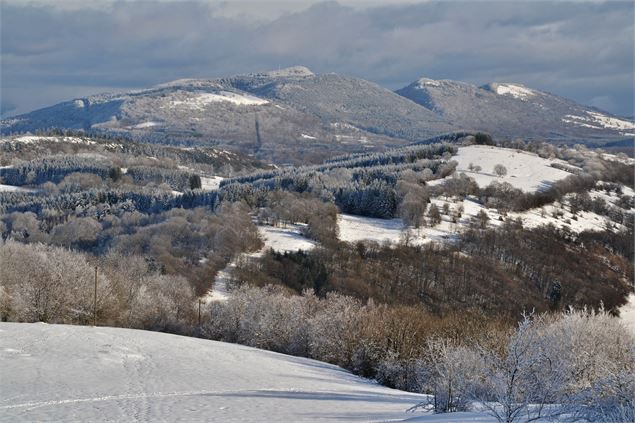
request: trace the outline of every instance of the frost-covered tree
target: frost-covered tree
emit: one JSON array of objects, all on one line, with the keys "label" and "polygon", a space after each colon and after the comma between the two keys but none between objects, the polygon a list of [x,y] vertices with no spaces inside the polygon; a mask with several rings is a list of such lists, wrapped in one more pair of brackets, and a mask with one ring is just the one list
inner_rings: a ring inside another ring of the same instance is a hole
[{"label": "frost-covered tree", "polygon": [[429,208],[428,215],[430,226],[434,227],[440,223],[441,223],[441,214],[438,208],[435,204],[431,204]]},{"label": "frost-covered tree", "polygon": [[496,164],[493,170],[495,174],[499,177],[505,176],[507,173],[507,168],[501,164]]}]

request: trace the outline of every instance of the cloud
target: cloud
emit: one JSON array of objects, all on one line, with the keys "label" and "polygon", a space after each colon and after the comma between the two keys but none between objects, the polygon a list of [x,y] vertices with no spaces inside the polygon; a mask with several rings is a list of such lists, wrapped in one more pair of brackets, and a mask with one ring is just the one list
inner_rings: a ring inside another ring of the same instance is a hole
[{"label": "cloud", "polygon": [[16,104],[16,113],[92,92],[146,87],[158,83],[185,77],[214,77],[302,64],[317,72],[337,72],[365,78],[395,90],[419,77],[456,79],[478,84],[496,81],[519,82],[585,103],[607,108],[613,113],[633,115],[633,4],[629,2],[431,2],[406,4],[396,1],[384,6],[377,2],[316,3],[309,1],[291,3],[273,0],[236,2],[154,1],[101,2],[99,7],[82,7],[79,1],[65,7],[46,2],[22,4],[10,1],[2,5],[2,104]]}]

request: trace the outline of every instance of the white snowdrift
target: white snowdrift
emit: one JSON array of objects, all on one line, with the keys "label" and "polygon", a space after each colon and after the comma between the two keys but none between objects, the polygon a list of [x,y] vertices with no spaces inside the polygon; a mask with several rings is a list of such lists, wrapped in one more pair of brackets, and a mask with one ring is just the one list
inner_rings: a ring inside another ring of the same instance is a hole
[{"label": "white snowdrift", "polygon": [[373,422],[402,420],[422,415],[405,412],[407,408],[422,400],[423,396],[389,389],[353,375],[339,367],[312,360],[293,357],[237,345],[159,333],[115,328],[15,323],[0,323],[0,420],[13,422],[110,421],[174,421],[245,422],[280,421],[292,422],[339,421],[345,422],[358,421]]}]

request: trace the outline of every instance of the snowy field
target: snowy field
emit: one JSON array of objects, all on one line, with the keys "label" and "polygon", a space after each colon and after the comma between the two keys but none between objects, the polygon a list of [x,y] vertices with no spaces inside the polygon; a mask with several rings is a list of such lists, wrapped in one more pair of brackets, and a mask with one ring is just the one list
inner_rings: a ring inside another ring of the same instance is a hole
[{"label": "snowy field", "polygon": [[201,189],[206,190],[215,190],[219,188],[221,181],[225,178],[218,176],[201,176]]},{"label": "snowy field", "polygon": [[341,214],[338,216],[339,236],[340,241],[355,242],[363,240],[368,240],[382,243],[387,241],[393,243],[399,242],[402,236],[404,225],[401,219],[387,219],[373,218],[353,215]]},{"label": "snowy field", "polygon": [[[160,333],[115,328],[15,323],[0,323],[0,421],[12,422],[113,421],[166,421],[255,422],[269,421],[288,422],[370,422],[399,421],[419,417],[423,413],[408,413],[407,409],[421,400],[423,396],[390,389],[353,375],[338,367],[312,360],[294,357],[237,345]],[[465,421],[470,418],[487,419],[484,415],[449,415],[452,419],[439,420],[438,416],[427,416],[420,421]]]},{"label": "snowy field", "polygon": [[[457,173],[464,173],[468,176],[473,178],[480,187],[484,187],[495,181],[509,183],[516,188],[529,192],[546,189],[554,182],[565,178],[572,174],[565,171],[551,167],[551,163],[558,163],[570,166],[565,161],[544,159],[534,154],[517,150],[480,145],[473,145],[465,147],[460,147],[457,155],[451,158],[458,162]],[[494,168],[497,164],[501,164],[507,168],[507,175],[499,178],[494,172]],[[470,164],[481,167],[480,171],[469,170]],[[431,185],[442,183],[443,180],[435,180],[430,182]]]},{"label": "snowy field", "polygon": [[299,224],[291,224],[280,227],[276,227],[265,225],[258,226],[259,232],[263,240],[264,244],[263,250],[272,249],[278,252],[291,252],[301,250],[307,251],[312,249],[317,245],[316,241],[307,238],[301,233],[305,225]]},{"label": "snowy field", "polygon": [[[494,209],[488,209],[477,203],[476,200],[469,197],[461,201],[447,200],[440,198],[430,199],[441,211],[446,203],[449,208],[449,215],[442,215],[440,223],[434,227],[421,227],[417,229],[405,226],[400,218],[384,219],[342,214],[338,215],[339,239],[347,242],[370,241],[395,244],[404,240],[405,232],[409,231],[408,240],[411,245],[418,245],[433,241],[438,242],[451,242],[457,234],[467,229],[468,225],[473,221],[481,210],[485,211],[489,218],[488,226],[498,226],[502,224],[501,218],[521,219],[525,227],[532,228],[543,225],[551,224],[560,229],[565,228],[576,234],[585,230],[598,231],[605,230],[609,218],[587,211],[579,211],[576,216],[571,213],[568,206],[557,204],[529,210],[519,213],[509,213],[505,218]],[[450,216],[454,214],[461,206],[463,209],[462,216],[453,222]],[[555,212],[561,213],[560,217],[554,217]]]}]

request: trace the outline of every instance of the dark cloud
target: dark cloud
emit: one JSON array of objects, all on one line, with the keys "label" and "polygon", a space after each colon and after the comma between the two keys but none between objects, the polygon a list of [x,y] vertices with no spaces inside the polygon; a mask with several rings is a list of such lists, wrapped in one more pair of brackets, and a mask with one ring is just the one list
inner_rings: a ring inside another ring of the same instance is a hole
[{"label": "dark cloud", "polygon": [[[106,8],[65,8],[7,3],[2,4],[2,104],[12,104],[20,112],[91,92],[139,88],[174,79],[189,77],[212,77],[303,64],[318,72],[336,72],[362,77],[394,89],[404,85],[423,75],[439,79],[456,79],[478,84],[494,81],[518,82],[625,115],[633,115],[633,2],[436,2],[378,7],[351,7],[332,2],[315,4],[298,12],[278,13],[276,18],[250,19],[240,13],[226,14],[218,3],[194,2],[114,2]],[[266,1],[258,3],[264,9]]]}]

